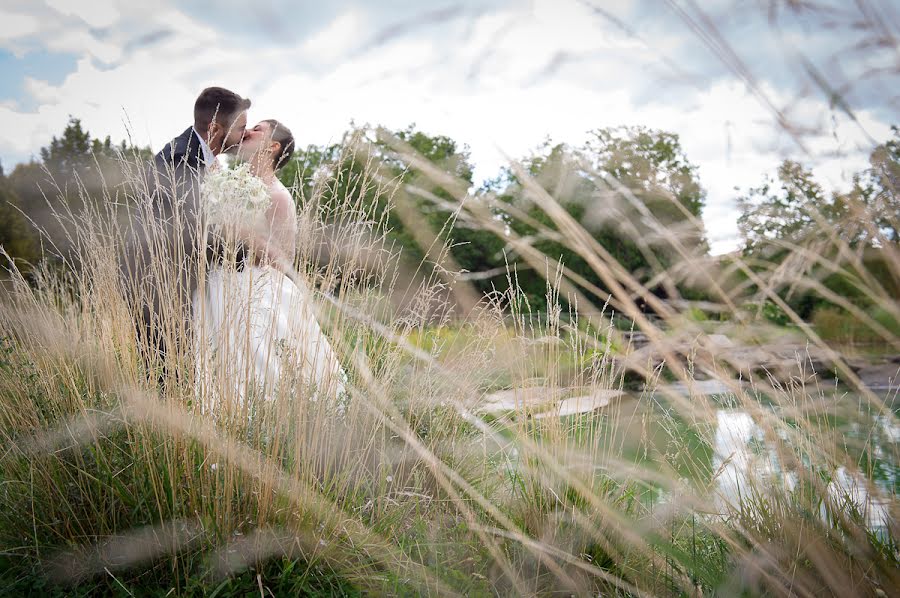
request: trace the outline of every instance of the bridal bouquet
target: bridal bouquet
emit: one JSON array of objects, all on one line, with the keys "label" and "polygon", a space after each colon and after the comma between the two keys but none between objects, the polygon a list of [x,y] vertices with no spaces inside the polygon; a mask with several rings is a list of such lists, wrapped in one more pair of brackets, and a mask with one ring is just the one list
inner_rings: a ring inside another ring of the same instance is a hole
[{"label": "bridal bouquet", "polygon": [[208,173],[204,179],[201,189],[201,197],[204,208],[213,223],[237,223],[248,217],[252,218],[264,211],[270,200],[269,191],[264,182],[249,171],[249,164],[243,163],[231,169],[222,168]]}]

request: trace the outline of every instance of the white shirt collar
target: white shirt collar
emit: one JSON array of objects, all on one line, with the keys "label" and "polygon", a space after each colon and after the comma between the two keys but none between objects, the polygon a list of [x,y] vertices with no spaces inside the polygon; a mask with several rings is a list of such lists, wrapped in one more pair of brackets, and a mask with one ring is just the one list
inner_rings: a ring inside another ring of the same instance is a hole
[{"label": "white shirt collar", "polygon": [[199,140],[205,167],[211,167],[216,161],[216,157],[207,143],[203,136],[198,133],[195,128],[191,127],[198,140]]}]

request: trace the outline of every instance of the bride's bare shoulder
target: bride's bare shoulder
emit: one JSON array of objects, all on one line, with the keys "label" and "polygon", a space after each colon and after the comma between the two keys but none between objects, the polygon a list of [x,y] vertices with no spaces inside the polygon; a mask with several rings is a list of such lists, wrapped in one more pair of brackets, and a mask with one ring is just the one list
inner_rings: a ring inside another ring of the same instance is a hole
[{"label": "bride's bare shoulder", "polygon": [[289,203],[293,204],[293,197],[289,191],[281,182],[276,179],[270,188],[270,191],[273,202],[280,203]]}]

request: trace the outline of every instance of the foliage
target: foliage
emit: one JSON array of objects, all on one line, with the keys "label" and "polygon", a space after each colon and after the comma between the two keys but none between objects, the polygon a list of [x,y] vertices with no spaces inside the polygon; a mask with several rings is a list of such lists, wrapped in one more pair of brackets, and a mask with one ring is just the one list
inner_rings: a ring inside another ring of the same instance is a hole
[{"label": "foliage", "polygon": [[[779,166],[776,180],[768,178],[760,186],[749,189],[738,200],[742,213],[737,222],[744,240],[743,257],[756,273],[777,272],[777,276],[764,277],[775,282],[774,289],[802,319],[810,319],[817,310],[831,308],[846,312],[846,302],[863,309],[900,298],[900,283],[892,257],[898,248],[897,223],[900,219],[900,201],[897,196],[895,182],[900,169],[899,133],[897,127],[893,127],[893,138],[876,147],[870,154],[870,168],[854,175],[852,188],[846,192],[827,193],[810,170],[799,163],[787,160]],[[820,314],[820,324],[837,321]]]},{"label": "foliage", "polygon": [[[761,186],[753,188],[737,200],[742,213],[738,220],[738,226],[745,243],[745,253],[765,251],[787,254],[789,250],[767,243],[773,240],[798,243],[815,228],[818,215],[833,213],[833,204],[828,203],[825,193],[820,184],[814,180],[812,172],[796,162],[785,160],[778,168],[777,179],[768,178]],[[776,256],[767,256],[774,260]]]},{"label": "foliage", "polygon": [[38,251],[40,234],[46,235],[47,245],[59,250],[65,245],[65,235],[55,212],[76,209],[87,201],[104,201],[109,197],[115,197],[116,190],[123,184],[125,177],[121,163],[122,159],[145,160],[151,157],[150,148],[138,148],[123,141],[118,145],[113,145],[108,135],[104,140],[91,137],[78,118],[71,117],[60,136],[54,136],[48,145],[39,149],[40,160],[17,164],[8,177],[0,175],[0,243],[13,258],[20,261],[24,271],[30,270],[25,264],[34,263],[45,256]]},{"label": "foliage", "polygon": [[826,193],[809,169],[794,161],[786,160],[779,166],[776,179],[767,178],[761,186],[750,189],[737,199],[742,212],[738,220],[739,229],[745,242],[744,253],[778,262],[791,251],[788,244],[801,245],[810,240],[818,238],[826,231],[851,247],[898,241],[897,223],[900,219],[900,202],[896,190],[896,182],[900,172],[900,129],[893,126],[893,138],[875,148],[870,155],[870,168],[854,175],[854,186],[848,193]]},{"label": "foliage", "polygon": [[[424,261],[430,262],[424,269],[427,274],[436,264],[448,258],[438,255],[445,244],[449,247],[449,257],[453,262],[451,270],[473,272],[489,270],[503,264],[502,252],[503,242],[497,236],[456,219],[458,189],[446,189],[415,165],[412,160],[421,160],[464,186],[472,186],[473,167],[467,150],[448,137],[428,135],[411,125],[405,129],[393,132],[378,128],[356,127],[345,133],[342,143],[324,147],[311,146],[298,152],[292,162],[280,171],[281,180],[289,184],[295,183],[299,193],[298,201],[302,206],[316,190],[317,180],[329,179],[316,199],[326,210],[349,197],[359,204],[361,211],[378,219],[387,218],[387,239],[402,251],[406,262],[414,269]],[[488,280],[477,280],[473,283],[480,291],[489,291],[491,286]],[[476,196],[467,201],[479,201]]]},{"label": "foliage", "polygon": [[854,192],[863,204],[869,207],[868,213],[877,229],[883,236],[886,242],[900,243],[900,140],[900,127],[893,125],[891,129],[893,134],[892,138],[876,147],[870,155],[870,168],[854,176]]},{"label": "foliage", "polygon": [[[522,161],[524,171],[585,228],[614,261],[642,282],[648,282],[688,256],[703,255],[707,250],[700,220],[706,195],[697,178],[696,167],[686,158],[677,135],[637,126],[595,130],[589,141],[579,148],[548,141],[536,152]],[[580,251],[556,238],[555,226],[514,170],[509,170],[495,183],[500,198],[525,216],[506,215],[510,228],[521,236],[534,239],[534,247],[551,260],[548,266],[550,273],[556,271],[555,262],[560,262],[599,289],[607,289],[598,273],[583,258]],[[518,275],[519,283],[536,309],[545,304],[543,280],[546,272]],[[676,290],[671,284],[664,288],[658,281],[653,285],[659,294],[692,294],[685,285]]]},{"label": "foliage", "polygon": [[[531,313],[514,278],[509,291],[451,326],[438,279],[422,284],[406,307],[386,309],[395,295],[395,252],[378,265],[382,275],[365,278],[357,265],[383,246],[381,235],[406,233],[419,244],[410,223],[427,222],[432,207],[454,211],[434,198],[420,205],[422,219],[389,218],[399,204],[391,180],[417,181],[403,202],[451,191],[440,173],[466,174],[458,161],[433,169],[403,150],[411,142],[445,157],[450,147],[410,136],[324,151],[321,171],[298,187],[302,230],[294,277],[309,276],[308,295],[348,369],[352,398],[338,415],[325,396],[309,397],[299,388],[280,388],[273,398],[210,396],[194,377],[196,359],[179,305],[162,304],[158,325],[169,349],[162,355],[135,331],[135,311],[143,304],[121,294],[115,259],[121,240],[89,213],[73,228],[83,268],[39,274],[33,286],[16,285],[0,312],[0,439],[9,450],[0,457],[0,580],[19,593],[118,593],[177,595],[268,593],[433,595],[690,595],[857,593],[896,586],[896,544],[891,527],[874,529],[828,485],[841,466],[894,509],[896,495],[884,495],[876,475],[897,460],[891,412],[859,386],[823,400],[821,387],[805,367],[747,376],[745,360],[762,351],[713,339],[681,311],[631,322],[583,319],[574,307],[565,322],[556,278],[543,279],[547,312]],[[536,235],[554,230],[554,200],[523,196],[532,221],[484,195],[481,199],[495,212],[484,228],[505,245],[516,225],[532,224]],[[351,255],[331,253],[319,272],[305,258],[323,230]],[[153,264],[164,295],[178,296],[177,260],[166,254]],[[751,431],[747,446],[721,447],[726,415],[737,416]],[[723,501],[723,488],[741,464],[749,465],[743,493]],[[587,265],[597,258],[594,247],[549,237]],[[553,411],[586,399],[604,399],[575,414]],[[699,391],[710,376],[730,390],[709,396]],[[638,274],[616,270],[615,283],[632,288]],[[776,480],[788,473],[797,477],[793,492]],[[522,171],[514,173],[524,194],[531,186]],[[635,314],[637,299],[626,295],[620,303]],[[573,188],[592,183],[575,171]],[[568,231],[586,236],[580,217]],[[756,334],[757,323],[729,337]],[[620,394],[631,379],[639,392]],[[325,283],[332,275],[344,277],[338,286]]]},{"label": "foliage", "polygon": [[[812,317],[812,323],[823,339],[840,343],[875,343],[880,345],[884,343],[884,338],[868,324],[855,315],[834,307],[823,306],[815,310]],[[873,321],[887,329],[893,335],[900,336],[900,321],[884,307],[871,307],[868,314]]]},{"label": "foliage", "polygon": [[11,188],[6,177],[0,172],[0,245],[8,255],[14,259],[19,270],[27,273],[38,258],[38,248],[37,237],[21,211],[20,201]]}]

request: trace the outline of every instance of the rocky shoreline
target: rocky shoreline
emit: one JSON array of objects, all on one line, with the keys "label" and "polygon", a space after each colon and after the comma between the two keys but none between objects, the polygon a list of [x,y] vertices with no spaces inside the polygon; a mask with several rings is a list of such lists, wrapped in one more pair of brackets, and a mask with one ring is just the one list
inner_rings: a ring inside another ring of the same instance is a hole
[{"label": "rocky shoreline", "polygon": [[[647,372],[660,372],[660,379],[654,383],[654,389],[663,392],[672,392],[685,396],[706,396],[727,394],[734,391],[735,380],[744,385],[760,380],[773,384],[827,382],[832,384],[844,382],[851,386],[848,373],[837,364],[842,363],[869,390],[889,397],[900,392],[900,354],[881,354],[872,356],[846,355],[829,348],[825,349],[789,338],[779,338],[769,342],[740,344],[723,334],[696,335],[693,339],[669,338],[651,343],[642,333],[630,333],[626,350],[606,356],[611,363],[611,380],[625,379],[624,389],[549,387],[538,384],[499,390],[484,396],[477,411],[495,415],[515,413],[535,418],[558,417],[597,410],[626,394],[641,392],[646,388]],[[677,359],[692,372],[691,380],[686,383],[678,381],[667,360]]]},{"label": "rocky shoreline", "polygon": [[781,382],[792,380],[843,380],[848,377],[837,365],[840,361],[871,390],[883,391],[897,389],[900,382],[900,354],[866,357],[842,354],[832,349],[824,350],[814,345],[783,339],[778,341],[758,344],[739,344],[722,334],[703,335],[692,339],[666,339],[663,346],[658,342],[650,344],[643,335],[637,333],[630,336],[630,351],[623,356],[613,356],[614,363],[621,371],[634,373],[667,367],[666,359],[674,357],[687,366],[691,366],[696,380],[718,379],[727,371],[734,377],[749,380],[760,377]]}]

